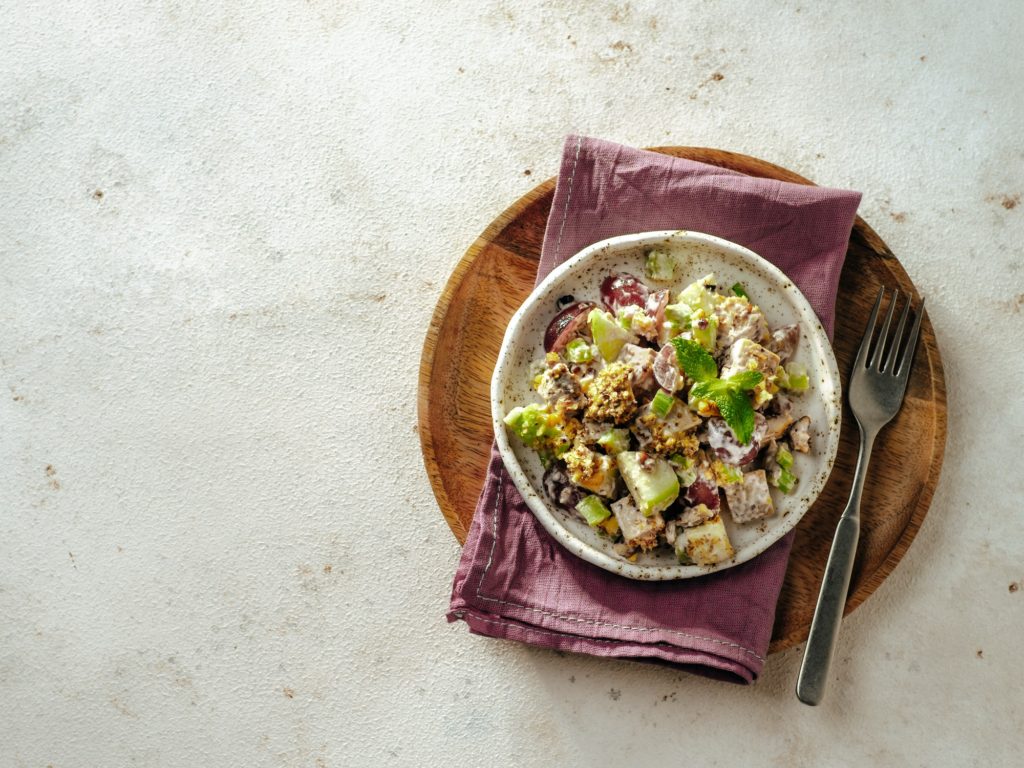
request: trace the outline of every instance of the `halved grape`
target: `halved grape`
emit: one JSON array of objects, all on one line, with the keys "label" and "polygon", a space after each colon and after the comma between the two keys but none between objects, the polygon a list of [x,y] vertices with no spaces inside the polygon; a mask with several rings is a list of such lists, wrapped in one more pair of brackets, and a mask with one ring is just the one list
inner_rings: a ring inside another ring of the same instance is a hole
[{"label": "halved grape", "polygon": [[574,337],[581,332],[588,332],[587,317],[590,311],[597,306],[594,302],[576,302],[559,312],[548,325],[544,338],[544,347],[546,352],[561,352]]},{"label": "halved grape", "polygon": [[755,412],[755,424],[751,442],[745,445],[740,444],[732,430],[723,419],[714,417],[707,421],[707,437],[708,443],[719,459],[729,464],[742,466],[754,460],[767,433],[767,421],[762,414]]},{"label": "halved grape", "polygon": [[661,387],[673,394],[683,387],[683,380],[674,346],[666,343],[661,349],[655,359],[653,366],[653,373],[656,380]]},{"label": "halved grape", "polygon": [[617,313],[620,308],[627,306],[645,307],[650,292],[646,285],[633,275],[626,273],[611,274],[602,282],[600,291],[603,302],[609,307],[613,314]]},{"label": "halved grape", "polygon": [[719,508],[720,502],[718,490],[717,486],[705,478],[698,476],[698,479],[687,488],[684,495],[684,500],[688,506],[693,507],[703,504],[710,509],[714,510]]}]

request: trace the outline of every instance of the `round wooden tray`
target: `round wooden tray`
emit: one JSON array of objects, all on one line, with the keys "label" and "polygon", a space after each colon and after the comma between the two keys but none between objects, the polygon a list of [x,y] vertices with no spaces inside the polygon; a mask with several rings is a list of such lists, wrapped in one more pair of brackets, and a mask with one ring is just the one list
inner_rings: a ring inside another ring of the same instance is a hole
[{"label": "round wooden tray", "polygon": [[[495,219],[470,247],[453,272],[435,308],[422,353],[418,392],[419,430],[425,465],[443,515],[460,543],[465,542],[485,473],[493,436],[489,413],[489,382],[508,320],[532,290],[555,183],[553,177],[534,188]],[[862,503],[862,533],[845,613],[851,612],[879,586],[907,551],[926,515],[941,470],[946,434],[946,407],[943,369],[933,329],[926,315],[903,409],[876,441]],[[777,611],[769,652],[781,651],[806,639],[835,526],[848,497],[859,444],[858,430],[846,404],[839,451],[833,472],[821,496],[800,522]],[[853,230],[838,292],[834,346],[844,385],[878,290],[882,285],[919,296],[905,270],[878,235],[858,216]],[[784,168],[747,156],[708,148],[664,147],[653,150],[750,174],[804,184],[812,182]]]}]

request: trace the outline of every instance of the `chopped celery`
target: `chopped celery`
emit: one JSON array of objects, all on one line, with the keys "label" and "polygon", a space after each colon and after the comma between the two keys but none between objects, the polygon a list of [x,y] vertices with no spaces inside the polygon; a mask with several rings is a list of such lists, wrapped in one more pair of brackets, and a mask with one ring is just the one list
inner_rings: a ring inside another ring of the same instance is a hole
[{"label": "chopped celery", "polygon": [[580,338],[576,338],[569,342],[565,349],[567,359],[571,362],[578,363],[590,362],[593,358],[593,351],[590,344],[584,339]]},{"label": "chopped celery", "polygon": [[775,483],[778,488],[785,493],[791,493],[795,487],[796,483],[798,482],[798,478],[789,471],[788,469],[782,468],[776,483]]},{"label": "chopped celery", "polygon": [[504,418],[504,422],[512,432],[518,436],[526,445],[539,451],[551,448],[557,457],[564,454],[570,445],[560,424],[560,417],[549,410],[547,406],[532,403],[524,407],[520,406],[512,409]]},{"label": "chopped celery", "polygon": [[788,389],[796,391],[802,391],[807,389],[809,385],[809,379],[806,366],[801,363],[794,362],[790,362],[785,372],[786,383],[783,385]]},{"label": "chopped celery", "polygon": [[749,298],[742,284],[738,282],[733,285],[731,289],[735,295],[744,298]]},{"label": "chopped celery", "polygon": [[609,454],[615,454],[629,450],[629,430],[624,428],[613,428],[600,437],[596,442]]},{"label": "chopped celery", "polygon": [[792,468],[794,459],[793,455],[787,448],[780,444],[775,459],[779,466],[788,470]]},{"label": "chopped celery", "polygon": [[674,397],[660,388],[651,402],[651,412],[658,417],[663,419],[667,417],[676,401]]},{"label": "chopped celery", "polygon": [[590,495],[581,500],[576,506],[576,509],[588,524],[592,526],[596,526],[602,523],[611,516],[611,512],[599,496],[594,495]]},{"label": "chopped celery", "polygon": [[676,262],[673,256],[668,252],[656,250],[652,250],[647,253],[645,265],[645,275],[652,280],[665,281],[675,279]]}]

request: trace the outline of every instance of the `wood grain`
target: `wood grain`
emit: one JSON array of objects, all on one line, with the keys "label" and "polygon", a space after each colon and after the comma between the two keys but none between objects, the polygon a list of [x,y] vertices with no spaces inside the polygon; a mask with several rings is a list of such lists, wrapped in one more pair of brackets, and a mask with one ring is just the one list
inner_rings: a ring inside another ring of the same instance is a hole
[{"label": "wood grain", "polygon": [[[418,392],[419,431],[426,468],[442,513],[460,543],[465,541],[483,482],[492,438],[489,414],[489,382],[508,320],[532,289],[555,180],[551,178],[534,188],[497,217],[469,248],[450,277],[435,309],[422,352]],[[855,609],[882,583],[906,552],[926,516],[941,468],[946,436],[946,405],[943,369],[932,326],[926,314],[904,406],[876,442],[862,504],[862,532],[846,613]],[[780,651],[806,639],[834,528],[847,499],[856,460],[859,436],[851,413],[844,404],[844,419],[836,465],[822,494],[797,527],[794,547],[778,607],[770,652]],[[878,288],[883,285],[920,298],[906,272],[876,232],[857,217],[839,287],[834,346],[845,389],[848,373]],[[658,147],[653,150],[736,170],[749,175],[806,184],[813,183],[788,170],[759,159],[715,149],[688,147]]]}]

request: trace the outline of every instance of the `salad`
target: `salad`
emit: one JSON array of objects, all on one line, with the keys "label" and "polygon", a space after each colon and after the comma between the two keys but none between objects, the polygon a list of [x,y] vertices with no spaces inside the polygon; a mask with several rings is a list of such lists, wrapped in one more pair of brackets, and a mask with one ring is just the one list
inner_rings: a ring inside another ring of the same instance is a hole
[{"label": "salad", "polygon": [[564,297],[544,336],[545,357],[532,368],[532,386],[540,401],[513,408],[503,420],[508,429],[539,456],[545,468],[543,487],[553,505],[580,518],[614,543],[614,550],[627,560],[662,546],[672,548],[681,563],[711,565],[735,556],[722,515],[728,514],[736,525],[746,525],[775,515],[773,495],[793,493],[799,481],[794,472],[794,453],[810,451],[810,418],[799,414],[799,397],[810,387],[806,367],[793,359],[801,337],[798,323],[773,329],[739,282],[728,287],[711,273],[675,292],[664,285],[679,284],[681,265],[668,251],[647,251],[643,279],[627,273],[608,274],[600,286],[600,303]]}]

